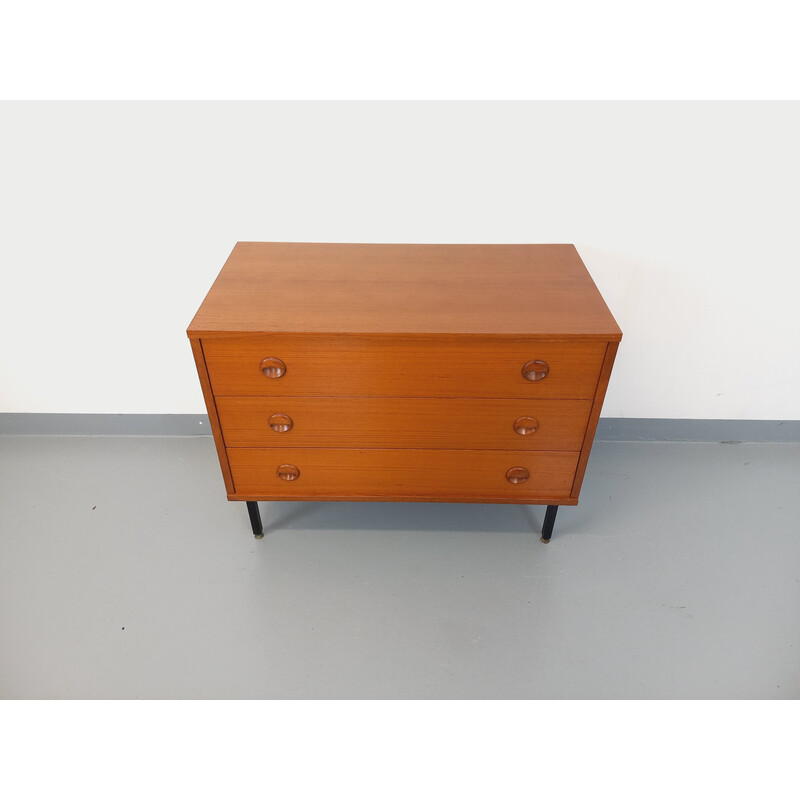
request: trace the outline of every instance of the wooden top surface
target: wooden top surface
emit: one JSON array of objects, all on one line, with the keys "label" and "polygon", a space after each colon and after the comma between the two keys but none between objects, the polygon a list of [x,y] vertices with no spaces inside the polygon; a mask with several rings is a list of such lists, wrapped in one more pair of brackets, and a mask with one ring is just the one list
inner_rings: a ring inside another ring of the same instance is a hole
[{"label": "wooden top surface", "polygon": [[282,332],[332,333],[483,334],[602,338],[616,342],[622,335],[573,244],[343,244],[238,242],[234,248],[189,327],[188,336]]}]

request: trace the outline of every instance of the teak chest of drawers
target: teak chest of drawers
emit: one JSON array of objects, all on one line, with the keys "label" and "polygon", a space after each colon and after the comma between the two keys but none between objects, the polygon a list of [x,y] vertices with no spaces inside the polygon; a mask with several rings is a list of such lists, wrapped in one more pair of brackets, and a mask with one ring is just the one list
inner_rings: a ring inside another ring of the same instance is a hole
[{"label": "teak chest of drawers", "polygon": [[246,500],[255,536],[263,536],[257,501],[286,500],[450,501],[548,505],[541,540],[549,541],[558,505],[576,505],[621,333],[573,245],[318,244],[241,242],[236,245],[188,329],[229,500]]}]

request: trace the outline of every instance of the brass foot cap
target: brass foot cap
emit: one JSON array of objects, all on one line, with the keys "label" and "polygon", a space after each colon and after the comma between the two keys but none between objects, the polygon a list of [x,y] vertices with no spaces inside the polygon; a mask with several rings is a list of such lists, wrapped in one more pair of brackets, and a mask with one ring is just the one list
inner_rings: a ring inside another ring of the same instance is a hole
[{"label": "brass foot cap", "polygon": [[547,539],[543,537],[541,537],[540,540],[543,543],[549,543],[551,539]]},{"label": "brass foot cap", "polygon": [[264,538],[264,534],[262,533],[258,534],[254,534],[254,538],[259,540]]}]

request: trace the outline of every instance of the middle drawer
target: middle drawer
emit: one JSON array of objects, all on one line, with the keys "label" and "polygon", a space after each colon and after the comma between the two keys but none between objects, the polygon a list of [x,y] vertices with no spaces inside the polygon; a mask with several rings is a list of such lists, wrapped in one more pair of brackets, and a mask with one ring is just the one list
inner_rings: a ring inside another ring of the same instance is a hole
[{"label": "middle drawer", "polygon": [[547,400],[356,397],[242,397],[223,396],[215,398],[225,447],[285,447],[471,449],[546,450],[578,451],[581,447],[592,405],[591,400]]}]

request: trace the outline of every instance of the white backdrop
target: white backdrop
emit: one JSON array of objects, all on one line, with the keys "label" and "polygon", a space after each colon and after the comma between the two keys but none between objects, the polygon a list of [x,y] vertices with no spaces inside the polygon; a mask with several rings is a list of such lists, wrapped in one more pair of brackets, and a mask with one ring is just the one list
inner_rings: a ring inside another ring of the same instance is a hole
[{"label": "white backdrop", "polygon": [[613,417],[797,419],[800,415],[800,258],[795,244],[800,216],[800,103],[437,102],[0,103],[0,412],[203,413],[204,408],[185,329],[236,240],[394,242],[573,242],[625,333],[603,413]]}]

